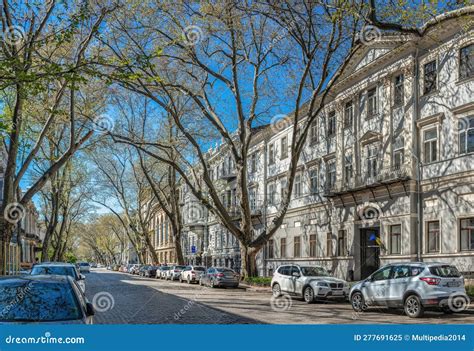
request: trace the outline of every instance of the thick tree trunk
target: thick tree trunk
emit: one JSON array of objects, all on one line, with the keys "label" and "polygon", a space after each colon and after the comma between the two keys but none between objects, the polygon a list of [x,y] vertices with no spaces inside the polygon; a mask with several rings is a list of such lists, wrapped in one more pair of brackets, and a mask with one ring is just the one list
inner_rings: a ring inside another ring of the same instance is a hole
[{"label": "thick tree trunk", "polygon": [[256,265],[256,256],[257,252],[251,248],[248,247],[242,244],[241,247],[241,276],[244,280],[247,277],[251,277],[258,276],[258,273]]},{"label": "thick tree trunk", "polygon": [[152,243],[149,234],[145,234],[144,237],[145,237],[145,241],[147,248],[150,253],[153,262],[151,263],[154,264],[158,263],[158,256]]},{"label": "thick tree trunk", "polygon": [[175,244],[176,256],[177,264],[182,265],[184,265],[184,257],[182,252],[182,248],[180,238],[176,238],[175,236]]}]

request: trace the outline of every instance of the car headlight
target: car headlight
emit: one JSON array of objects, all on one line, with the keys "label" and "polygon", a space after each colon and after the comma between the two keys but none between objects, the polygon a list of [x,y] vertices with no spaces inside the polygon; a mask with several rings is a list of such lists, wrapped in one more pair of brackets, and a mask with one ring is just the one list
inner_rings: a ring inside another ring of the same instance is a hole
[{"label": "car headlight", "polygon": [[317,282],[317,286],[329,287],[327,286],[329,285],[325,282]]}]

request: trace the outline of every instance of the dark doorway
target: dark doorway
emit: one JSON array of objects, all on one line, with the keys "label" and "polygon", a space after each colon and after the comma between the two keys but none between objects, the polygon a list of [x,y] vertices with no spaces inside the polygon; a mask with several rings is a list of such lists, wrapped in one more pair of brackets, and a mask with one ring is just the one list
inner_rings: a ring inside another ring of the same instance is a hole
[{"label": "dark doorway", "polygon": [[380,262],[379,258],[380,252],[380,233],[379,228],[360,228],[361,266],[361,279],[365,278],[375,271],[380,267]]}]

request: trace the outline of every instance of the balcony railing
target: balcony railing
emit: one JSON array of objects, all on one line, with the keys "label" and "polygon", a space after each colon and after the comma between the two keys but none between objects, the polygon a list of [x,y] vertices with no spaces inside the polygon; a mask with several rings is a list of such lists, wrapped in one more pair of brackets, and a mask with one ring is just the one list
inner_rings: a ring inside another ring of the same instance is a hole
[{"label": "balcony railing", "polygon": [[[238,206],[235,205],[231,206],[227,206],[226,209],[230,217],[237,219],[241,217],[241,208]],[[252,217],[253,216],[259,216],[262,214],[261,207],[263,206],[256,204],[258,205],[253,206],[252,205],[250,209]]]},{"label": "balcony railing", "polygon": [[399,181],[410,179],[412,176],[411,166],[405,164],[397,167],[389,167],[381,169],[378,173],[373,176],[369,176],[366,174],[358,174],[351,178],[345,181],[338,181],[332,186],[325,186],[323,194],[327,197],[333,196],[353,191],[360,190],[364,188],[383,184],[387,184]]}]

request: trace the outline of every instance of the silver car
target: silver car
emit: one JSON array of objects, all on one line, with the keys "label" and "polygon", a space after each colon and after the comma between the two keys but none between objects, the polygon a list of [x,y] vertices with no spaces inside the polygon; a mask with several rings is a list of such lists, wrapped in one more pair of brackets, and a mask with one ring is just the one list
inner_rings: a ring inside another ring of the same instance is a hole
[{"label": "silver car", "polygon": [[422,317],[425,308],[432,308],[441,309],[446,313],[459,312],[467,308],[469,301],[465,290],[463,278],[455,266],[442,263],[406,262],[408,263],[390,264],[381,268],[362,281],[353,286],[350,293],[350,298],[353,309],[357,312],[361,312],[372,306],[383,306],[391,308],[404,308],[405,314],[412,318]]},{"label": "silver car", "polygon": [[272,292],[275,297],[279,296],[283,293],[302,297],[307,303],[311,303],[316,300],[321,299],[330,299],[334,298],[341,299],[347,299],[349,291],[349,286],[347,282],[341,279],[330,276],[329,272],[324,267],[316,266],[282,265],[276,270],[271,281]]},{"label": "silver car", "polygon": [[238,288],[240,280],[240,275],[232,269],[224,267],[210,267],[207,271],[200,276],[199,282],[200,286],[207,285],[212,288],[221,287],[227,287]]},{"label": "silver car", "polygon": [[165,280],[167,280],[169,279],[173,281],[174,280],[178,280],[181,274],[182,270],[186,268],[186,266],[182,265],[173,265],[175,266],[171,266],[171,267],[169,270],[165,271]]}]

